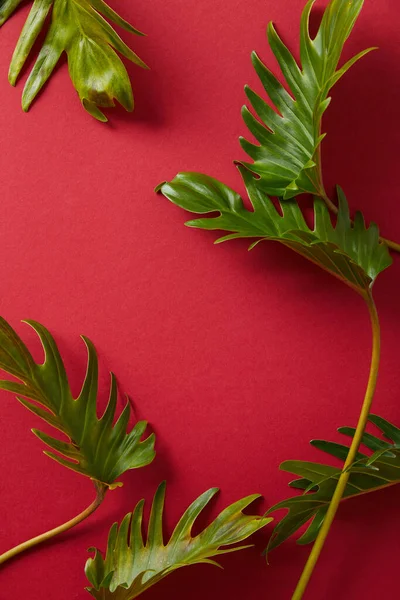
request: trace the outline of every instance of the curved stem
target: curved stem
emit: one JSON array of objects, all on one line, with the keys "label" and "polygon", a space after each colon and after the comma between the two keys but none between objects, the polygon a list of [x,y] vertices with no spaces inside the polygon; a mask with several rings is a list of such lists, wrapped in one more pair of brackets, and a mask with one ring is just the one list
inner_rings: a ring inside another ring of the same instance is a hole
[{"label": "curved stem", "polygon": [[72,528],[76,525],[80,523],[92,514],[99,506],[102,502],[108,487],[98,482],[94,482],[96,489],[96,498],[86,509],[75,517],[63,524],[59,526],[20,544],[0,555],[0,565],[4,563],[8,560],[27,550],[60,534]]},{"label": "curved stem", "polygon": [[356,457],[359,449],[368,419],[376,386],[380,354],[380,328],[377,310],[370,291],[364,296],[369,310],[371,320],[373,340],[371,362],[368,383],[357,426],[344,466],[324,520],[291,600],[300,600],[303,596],[321,552],[333,521],[347,484],[350,474],[350,468]]},{"label": "curved stem", "polygon": [[338,214],[338,208],[334,203],[327,195],[324,190],[323,194],[321,194],[321,198],[323,199],[330,211],[336,215]]},{"label": "curved stem", "polygon": [[400,244],[398,243],[383,237],[380,237],[380,240],[384,243],[391,249],[397,252],[400,252]]}]

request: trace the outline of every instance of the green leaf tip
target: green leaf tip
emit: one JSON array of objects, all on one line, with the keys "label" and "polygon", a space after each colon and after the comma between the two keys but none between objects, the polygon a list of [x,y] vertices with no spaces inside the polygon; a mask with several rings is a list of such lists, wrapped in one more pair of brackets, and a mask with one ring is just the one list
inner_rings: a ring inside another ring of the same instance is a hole
[{"label": "green leaf tip", "polygon": [[[289,483],[290,487],[301,490],[302,495],[292,497],[276,504],[267,511],[268,515],[277,510],[286,509],[287,513],[276,525],[268,545],[267,551],[274,549],[285,541],[306,524],[306,530],[296,542],[302,545],[312,543],[316,538],[323,522],[342,469],[333,466],[305,461],[289,460],[280,464],[280,469],[295,475],[299,478]],[[395,484],[400,483],[400,429],[381,417],[371,414],[368,420],[378,428],[383,437],[379,437],[365,431],[361,442],[372,455],[359,451],[356,461],[350,469],[350,476],[342,499],[353,498],[366,493],[370,493]],[[349,450],[349,446],[322,440],[314,440],[310,443],[316,448],[344,462]],[[337,431],[353,439],[355,428],[350,427],[341,427]]]},{"label": "green leaf tip", "polygon": [[154,192],[157,193],[162,193],[162,190],[163,186],[167,184],[167,181],[163,181],[154,188]]},{"label": "green leaf tip", "polygon": [[[47,17],[51,13],[50,24],[44,41],[33,68],[25,85],[22,96],[22,108],[26,113],[40,91],[50,77],[63,52],[67,52],[69,74],[83,106],[90,115],[102,122],[108,121],[101,109],[114,106],[117,100],[126,110],[131,112],[134,106],[132,88],[128,74],[119,54],[143,68],[149,67],[135,54],[110,25],[109,21],[133,34],[144,35],[119,16],[104,0],[34,0],[11,60],[8,77],[10,84],[14,85],[40,33],[45,26]],[[8,18],[19,3],[8,0],[0,7],[0,23]]]},{"label": "green leaf tip", "polygon": [[[328,209],[323,200],[316,198],[314,202],[314,226],[310,227],[295,199],[278,201],[278,209],[272,201],[259,187],[257,182],[245,167],[239,164],[238,168],[242,176],[252,207],[252,211],[246,208],[240,195],[227,186],[213,178],[197,173],[179,173],[171,182],[162,184],[160,188],[161,193],[169,200],[187,211],[206,216],[188,221],[186,226],[208,230],[222,230],[229,233],[218,239],[217,243],[238,238],[252,238],[256,240],[249,248],[264,240],[279,241],[330,273],[363,295],[368,292],[379,273],[389,266],[392,261],[387,246],[379,241],[378,227],[373,223],[367,228],[361,214],[356,215],[354,225],[350,219],[348,205],[342,189],[338,187],[339,210],[336,225],[332,224]],[[218,213],[218,216],[208,216],[208,213]]]},{"label": "green leaf tip", "polygon": [[144,421],[137,422],[133,428],[129,428],[130,406],[128,401],[115,423],[118,394],[115,377],[112,373],[108,403],[101,417],[97,417],[98,361],[95,347],[89,339],[83,336],[88,358],[86,374],[78,398],[73,397],[63,362],[54,339],[46,328],[32,320],[25,321],[38,334],[45,356],[43,364],[37,364],[23,341],[7,322],[0,316],[0,369],[19,381],[0,380],[0,389],[14,393],[23,406],[65,435],[64,441],[57,439],[37,429],[31,431],[51,449],[44,453],[59,463],[111,488],[121,485],[117,480],[126,470],[142,467],[152,462],[155,455],[154,447],[155,439],[154,433],[142,439],[148,424]]},{"label": "green leaf tip", "polygon": [[172,572],[182,567],[202,563],[220,566],[213,558],[222,554],[244,549],[249,546],[227,547],[241,542],[270,522],[272,518],[245,514],[241,512],[260,496],[256,494],[242,499],[229,506],[220,513],[213,522],[197,535],[192,537],[192,529],[196,520],[210,501],[218,493],[218,488],[211,488],[196,499],[183,514],[175,528],[168,542],[164,544],[163,527],[163,517],[166,485],[164,481],[158,488],[153,499],[146,539],[143,539],[142,528],[144,500],[139,502],[133,512],[126,515],[120,524],[114,523],[110,529],[105,557],[95,548],[89,549],[95,555],[88,559],[85,568],[86,575],[92,587],[86,588],[92,596],[98,600],[132,600]]},{"label": "green leaf tip", "polygon": [[241,146],[253,162],[243,163],[257,179],[257,185],[269,195],[289,199],[304,192],[323,196],[324,190],[318,165],[319,159],[318,154],[321,141],[321,118],[330,101],[328,93],[353,64],[373,49],[363,50],[338,69],[338,65],[344,45],[350,34],[363,5],[363,0],[331,0],[325,10],[315,39],[310,38],[309,25],[310,14],[314,1],[312,0],[306,4],[301,17],[300,30],[300,62],[296,60],[277,33],[273,23],[269,23],[267,30],[268,43],[278,63],[286,84],[286,88],[261,60],[255,51],[251,55],[252,64],[273,107],[247,85],[244,90],[253,112],[246,107],[242,112],[244,122],[258,143],[250,142],[240,137]]}]

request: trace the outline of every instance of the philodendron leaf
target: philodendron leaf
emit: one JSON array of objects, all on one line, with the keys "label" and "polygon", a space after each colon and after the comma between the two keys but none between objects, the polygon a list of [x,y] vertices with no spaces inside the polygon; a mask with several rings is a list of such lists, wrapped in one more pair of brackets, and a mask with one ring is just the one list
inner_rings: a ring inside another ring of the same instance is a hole
[{"label": "philodendron leaf", "polygon": [[108,404],[101,418],[97,416],[98,362],[96,352],[92,342],[84,337],[88,355],[87,370],[81,391],[76,399],[72,395],[63,362],[55,342],[48,330],[35,321],[25,321],[38,333],[45,355],[43,364],[37,364],[23,341],[4,319],[0,317],[0,369],[19,381],[0,380],[0,388],[16,394],[20,402],[27,408],[66,436],[66,441],[61,441],[37,430],[32,430],[52,451],[46,451],[45,454],[67,467],[109,487],[115,487],[117,478],[127,470],[141,467],[151,463],[155,455],[154,448],[154,434],[141,441],[147,425],[146,421],[139,421],[129,432],[130,405],[128,400],[115,425],[117,399],[117,388],[115,376],[111,373],[111,385]]},{"label": "philodendron leaf", "polygon": [[300,67],[277,33],[271,22],[268,28],[268,41],[281,69],[289,90],[288,92],[254,52],[252,56],[253,65],[270,100],[275,106],[275,110],[249,87],[245,88],[247,96],[258,118],[254,117],[245,106],[242,112],[246,124],[259,143],[259,146],[241,138],[241,145],[254,162],[244,164],[255,176],[259,188],[271,195],[285,198],[290,198],[305,191],[323,196],[323,186],[320,176],[317,153],[322,139],[321,130],[321,118],[330,101],[328,94],[331,88],[354,63],[373,48],[362,51],[338,69],[338,64],[344,44],[351,31],[363,5],[363,0],[331,0],[325,11],[316,37],[311,39],[309,31],[309,19],[314,0],[310,0],[303,11],[300,30]]},{"label": "philodendron leaf", "polygon": [[250,249],[261,240],[274,240],[282,243],[329,272],[363,295],[373,283],[378,274],[392,263],[387,247],[379,241],[379,232],[377,226],[373,223],[367,228],[361,213],[357,213],[353,224],[350,218],[347,202],[342,190],[338,187],[339,211],[335,227],[332,223],[327,207],[321,199],[316,198],[314,202],[314,226],[310,229],[295,199],[279,203],[280,213],[268,196],[259,189],[254,179],[244,167],[238,167],[244,180],[253,209],[248,211],[239,195],[227,186],[208,176],[196,173],[179,173],[171,182],[162,184],[157,189],[173,203],[193,213],[204,214],[217,212],[219,215],[187,221],[186,226],[210,230],[224,230],[231,233],[217,240],[216,243],[237,238],[256,238]]},{"label": "philodendron leaf", "polygon": [[220,513],[218,517],[199,534],[192,538],[192,529],[196,519],[217,492],[218,488],[213,488],[205,492],[192,503],[182,516],[175,528],[169,541],[165,544],[163,534],[163,519],[165,492],[165,483],[161,483],[155,495],[152,506],[146,539],[143,541],[142,526],[144,500],[140,501],[133,512],[126,515],[120,525],[114,523],[109,533],[107,549],[105,559],[98,550],[93,548],[95,558],[89,558],[85,568],[86,576],[93,587],[87,588],[91,595],[98,600],[131,600],[180,567],[202,563],[218,565],[213,559],[215,556],[249,547],[243,546],[230,548],[226,547],[241,542],[270,522],[270,518],[243,514],[243,510],[251,504],[259,495],[249,496],[229,506]]},{"label": "philodendron leaf", "polygon": [[[117,52],[142,67],[147,67],[144,63],[122,40],[106,19],[116,24],[127,31],[139,35],[143,35],[122,18],[102,0],[34,0],[32,7],[24,26],[12,57],[9,72],[9,82],[14,85],[38,36],[45,25],[46,19],[51,10],[51,20],[43,45],[23,90],[22,107],[26,112],[35,98],[52,73],[63,52],[67,52],[69,72],[71,79],[85,109],[99,121],[108,121],[100,108],[115,106],[115,99],[128,111],[132,111],[134,103],[131,85],[127,71]],[[0,26],[4,23],[18,5],[20,1],[0,0]]]},{"label": "philodendron leaf", "polygon": [[[308,544],[315,540],[324,519],[342,469],[328,465],[304,461],[289,460],[282,463],[279,468],[300,477],[290,483],[290,487],[303,490],[303,495],[290,498],[278,503],[269,510],[268,514],[280,509],[286,509],[288,512],[276,526],[269,542],[268,550],[275,548],[295,533],[304,525],[308,523],[306,530],[297,541],[298,544]],[[370,415],[369,421],[379,428],[385,439],[365,432],[361,443],[373,452],[372,456],[359,452],[356,461],[350,469],[350,476],[342,499],[347,499],[400,483],[400,429],[379,416]],[[345,462],[349,450],[349,446],[321,440],[312,440],[311,445]],[[352,438],[356,428],[342,427],[337,431]]]}]

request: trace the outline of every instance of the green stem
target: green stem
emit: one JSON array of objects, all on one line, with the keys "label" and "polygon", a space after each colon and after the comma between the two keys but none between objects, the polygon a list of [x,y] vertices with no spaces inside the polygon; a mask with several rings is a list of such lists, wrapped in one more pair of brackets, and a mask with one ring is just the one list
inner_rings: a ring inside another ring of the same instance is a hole
[{"label": "green stem", "polygon": [[397,252],[400,252],[400,244],[398,243],[383,237],[380,237],[380,240],[384,243],[391,249]]},{"label": "green stem", "polygon": [[350,474],[350,467],[354,461],[357,455],[367,423],[376,386],[380,354],[380,329],[378,316],[375,304],[370,292],[364,296],[367,303],[370,315],[372,328],[372,339],[373,337],[371,363],[369,377],[366,391],[355,433],[341,474],[324,520],[291,600],[301,600],[306,589],[325,542],[338,508],[347,484]]},{"label": "green stem", "polygon": [[85,510],[70,520],[59,526],[20,544],[0,555],[0,565],[4,563],[8,560],[31,548],[56,536],[72,528],[76,525],[80,523],[92,514],[97,509],[104,499],[108,487],[98,482],[94,482],[96,489],[96,498]]}]

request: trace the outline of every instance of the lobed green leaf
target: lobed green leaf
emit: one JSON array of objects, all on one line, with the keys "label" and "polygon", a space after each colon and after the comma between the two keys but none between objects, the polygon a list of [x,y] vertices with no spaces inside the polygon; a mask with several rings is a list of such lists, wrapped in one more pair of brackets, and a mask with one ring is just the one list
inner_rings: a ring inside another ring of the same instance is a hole
[{"label": "lobed green leaf", "polygon": [[251,174],[243,167],[239,166],[253,210],[248,210],[239,195],[221,182],[202,174],[194,173],[179,173],[171,182],[160,185],[158,189],[167,199],[184,209],[199,214],[218,213],[218,216],[210,216],[189,221],[185,224],[192,227],[210,230],[224,230],[230,234],[218,239],[216,243],[237,238],[256,238],[250,249],[263,240],[274,240],[282,243],[335,276],[360,293],[365,294],[372,285],[378,274],[392,263],[387,247],[379,241],[379,231],[374,222],[367,228],[361,213],[357,213],[354,223],[350,220],[347,202],[342,190],[338,187],[339,211],[336,224],[333,225],[327,207],[321,199],[316,198],[314,202],[314,227],[309,227],[300,208],[295,200],[279,202],[277,208],[265,193],[261,191]]},{"label": "lobed green leaf", "polygon": [[241,137],[240,141],[243,148],[253,161],[243,163],[253,175],[259,188],[270,195],[289,199],[303,192],[323,195],[323,188],[318,165],[319,146],[322,140],[321,129],[321,119],[330,102],[329,91],[350,67],[373,48],[362,51],[340,68],[338,66],[343,47],[350,34],[363,5],[363,0],[331,0],[325,11],[316,37],[311,39],[309,29],[310,13],[315,0],[309,0],[302,14],[300,30],[300,66],[278,35],[272,23],[268,27],[268,42],[282,72],[288,91],[254,52],[252,56],[253,66],[274,108],[246,85],[245,91],[255,116],[245,106],[242,111],[244,122],[259,144],[254,144]]},{"label": "lobed green leaf", "polygon": [[[279,468],[299,477],[290,483],[290,487],[304,491],[303,495],[292,497],[278,503],[269,509],[268,514],[284,508],[288,512],[277,524],[270,539],[267,550],[274,549],[298,531],[303,525],[307,524],[306,530],[296,542],[302,545],[314,542],[321,527],[341,473],[341,469],[333,466],[305,461],[291,460],[282,463]],[[400,483],[400,429],[378,415],[370,415],[369,421],[377,427],[386,439],[365,432],[361,441],[366,449],[372,451],[372,456],[359,451],[356,461],[350,469],[350,476],[342,499],[347,499],[382,489]],[[349,446],[321,440],[314,440],[310,443],[320,450],[344,462],[349,450]],[[352,438],[356,428],[342,427],[337,431]]]},{"label": "lobed green leaf", "polygon": [[243,514],[243,512],[259,495],[248,496],[229,506],[219,514],[217,518],[199,534],[192,538],[192,529],[197,518],[217,492],[218,488],[213,488],[205,492],[190,505],[177,524],[168,542],[164,544],[163,527],[163,518],[165,494],[165,483],[161,483],[155,494],[151,510],[146,539],[143,539],[142,529],[144,500],[139,501],[133,513],[126,514],[120,525],[114,523],[109,532],[106,554],[104,558],[98,550],[93,548],[94,557],[88,559],[85,569],[86,575],[92,587],[86,589],[98,600],[130,600],[138,596],[172,572],[184,566],[202,563],[218,565],[213,559],[214,557],[248,547],[244,546],[229,548],[225,547],[241,542],[270,522],[272,518]]},{"label": "lobed green leaf", "polygon": [[141,467],[151,463],[155,455],[154,448],[154,434],[142,440],[147,424],[144,420],[139,422],[129,431],[130,405],[127,400],[125,407],[115,423],[117,404],[117,388],[115,376],[111,373],[111,383],[108,403],[101,417],[97,416],[98,362],[95,349],[91,341],[84,337],[88,355],[87,369],[81,391],[76,400],[72,395],[63,362],[54,339],[45,327],[34,321],[26,321],[39,336],[45,355],[44,364],[37,364],[23,341],[4,319],[0,317],[0,369],[19,381],[0,380],[0,388],[14,393],[25,407],[65,435],[65,440],[61,441],[36,429],[32,432],[52,450],[44,453],[61,464],[98,482],[114,487],[118,478],[127,470]]},{"label": "lobed green leaf", "polygon": [[[32,7],[24,26],[12,57],[9,72],[9,82],[14,85],[51,11],[51,21],[42,47],[24,88],[22,98],[22,108],[27,111],[38,94],[50,77],[63,52],[67,53],[69,70],[72,82],[85,109],[99,121],[108,121],[101,109],[114,106],[116,100],[128,111],[132,111],[134,106],[132,88],[127,71],[118,53],[141,67],[147,68],[144,62],[129,48],[106,20],[107,19],[133,34],[144,35],[134,28],[102,0],[34,0]],[[0,1],[0,25],[8,18],[19,2],[7,0]]]}]

